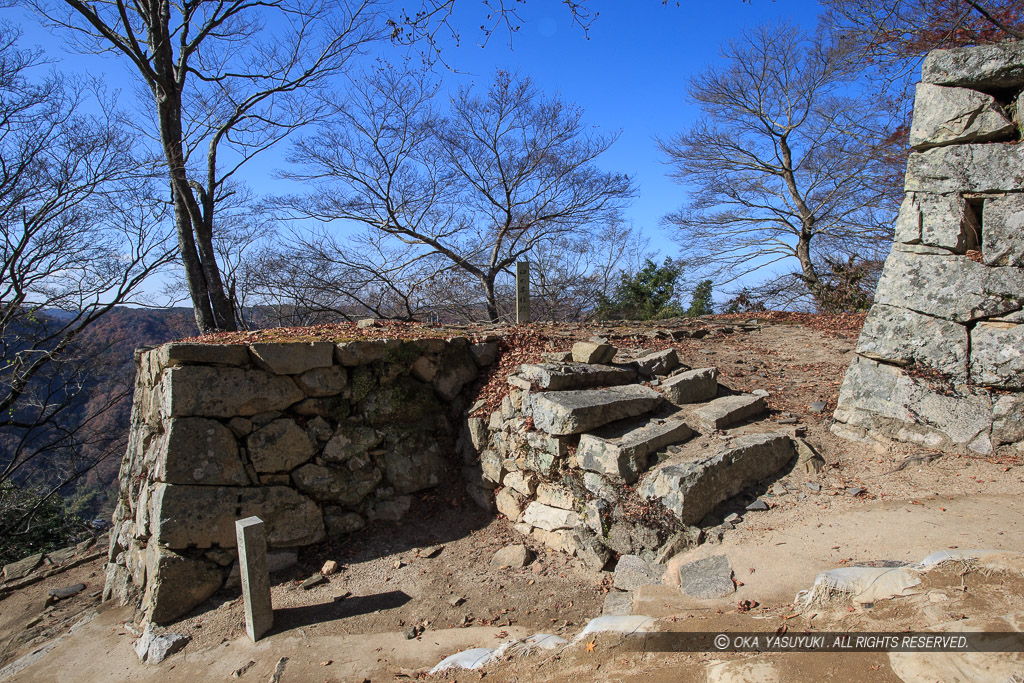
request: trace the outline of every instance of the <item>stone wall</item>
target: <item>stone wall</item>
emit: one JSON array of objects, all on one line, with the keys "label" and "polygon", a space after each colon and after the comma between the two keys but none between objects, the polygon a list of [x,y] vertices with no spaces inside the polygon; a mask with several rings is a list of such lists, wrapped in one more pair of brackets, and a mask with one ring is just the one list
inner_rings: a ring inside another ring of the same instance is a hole
[{"label": "stone wall", "polygon": [[1024,41],[995,45],[934,51],[926,57],[916,95],[903,203],[895,227],[895,240],[839,397],[833,432],[860,441],[899,439],[947,450],[964,448],[987,454],[997,446],[1024,442],[1024,298],[1024,145],[1020,144],[1024,100]]},{"label": "stone wall", "polygon": [[467,411],[466,390],[484,366],[494,363],[499,349],[494,338],[475,344],[464,338],[443,339],[229,345],[174,343],[136,353],[137,372],[129,447],[120,471],[120,498],[114,517],[104,598],[140,605],[145,619],[163,624],[188,612],[237,575],[234,521],[254,514],[266,521],[271,567],[294,560],[294,549],[361,528],[370,519],[398,519],[410,508],[409,494],[438,485],[452,466],[458,427]]}]

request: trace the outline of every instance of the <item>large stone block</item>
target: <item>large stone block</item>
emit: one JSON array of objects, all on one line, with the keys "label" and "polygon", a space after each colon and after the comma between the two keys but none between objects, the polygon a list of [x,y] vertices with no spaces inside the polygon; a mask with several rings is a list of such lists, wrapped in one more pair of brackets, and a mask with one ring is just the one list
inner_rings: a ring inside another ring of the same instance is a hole
[{"label": "large stone block", "polygon": [[561,529],[571,529],[580,523],[578,515],[574,512],[558,508],[547,506],[537,502],[532,502],[526,509],[523,516],[523,521],[532,526],[548,531],[555,531]]},{"label": "large stone block", "polygon": [[910,309],[929,316],[963,323],[1013,312],[1024,307],[1024,271],[1013,268],[989,268],[964,256],[911,254],[900,250],[897,244],[888,257],[876,290],[875,303]]},{"label": "large stone block", "polygon": [[736,423],[757,417],[764,413],[766,409],[764,398],[760,396],[744,395],[734,395],[718,398],[695,410],[694,414],[706,429],[716,430],[723,429]]},{"label": "large stone block", "polygon": [[243,465],[234,434],[220,422],[202,418],[187,417],[170,419],[167,424],[167,431],[164,442],[158,445],[158,455],[153,467],[154,479],[159,482],[175,484],[189,484],[245,486],[251,483]]},{"label": "large stone block", "polygon": [[635,362],[641,373],[648,377],[659,375],[666,375],[680,365],[677,353],[674,349],[667,349],[650,353],[636,360]]},{"label": "large stone block", "polygon": [[237,368],[221,368],[197,366],[173,367],[164,372],[162,383],[162,411],[165,416],[176,417],[182,416],[229,417],[253,415],[264,412],[282,410],[302,399],[304,395],[291,378],[277,376],[258,370],[245,370]]},{"label": "large stone block", "polygon": [[652,471],[641,484],[640,495],[651,500],[658,499],[685,524],[695,524],[722,502],[736,495],[744,489],[776,473],[795,456],[795,450],[790,437],[777,434],[756,434],[737,438],[713,456],[702,461],[662,466]]},{"label": "large stone block", "polygon": [[358,504],[378,486],[383,477],[381,470],[364,458],[351,458],[345,465],[334,467],[312,464],[303,465],[292,473],[292,480],[300,491],[323,503],[331,503],[348,507],[352,507]]},{"label": "large stone block", "polygon": [[617,420],[635,416],[651,411],[663,402],[662,395],[649,388],[637,384],[604,389],[551,392],[531,394],[530,399],[535,426],[539,429],[550,434],[563,435],[582,433]]},{"label": "large stone block", "polygon": [[[911,377],[897,367],[858,357],[851,364],[844,379],[834,417],[837,422],[867,430],[877,437],[919,442],[932,447],[941,447],[945,440],[983,452],[990,450],[989,435],[992,423],[992,400],[988,395],[956,394],[948,390],[941,392],[931,387],[923,380]],[[940,439],[928,439],[928,433],[936,434]]]},{"label": "large stone block", "polygon": [[303,373],[295,378],[297,384],[307,396],[318,397],[331,396],[341,394],[346,387],[348,378],[346,367],[335,365],[334,366],[314,368]]},{"label": "large stone block", "polygon": [[324,461],[328,463],[337,464],[343,463],[353,457],[359,457],[364,455],[383,441],[383,434],[371,428],[343,423],[334,434],[325,446],[322,455]]},{"label": "large stone block", "polygon": [[581,341],[574,344],[571,350],[573,361],[580,363],[599,364],[606,364],[611,362],[617,352],[617,348],[610,344],[599,342]]},{"label": "large stone block", "polygon": [[986,199],[984,205],[984,234],[982,246],[983,261],[986,265],[1024,267],[1024,194],[1013,194],[1005,196]]},{"label": "large stone block", "polygon": [[921,152],[913,152],[909,155],[904,189],[908,192],[924,192],[936,194],[1000,192],[1018,192],[1024,185],[1024,146],[1000,143],[956,145],[931,149]]},{"label": "large stone block", "polygon": [[992,96],[965,88],[939,86],[928,83],[919,83],[917,87],[909,141],[912,148],[922,150],[944,145],[1012,139],[1016,131],[1015,125],[1006,115],[1003,109]]},{"label": "large stone block", "polygon": [[384,428],[386,448],[383,458],[384,474],[388,484],[401,494],[412,493],[439,485],[446,464],[438,441],[438,434],[427,432],[420,428],[406,426],[392,425]]},{"label": "large stone block", "polygon": [[430,387],[406,375],[387,385],[379,386],[369,392],[359,407],[369,423],[395,423],[408,424],[438,419],[443,413],[440,403]]},{"label": "large stone block", "polygon": [[478,367],[470,349],[470,343],[465,338],[458,338],[450,340],[446,351],[441,357],[438,363],[438,370],[432,381],[432,385],[439,396],[446,401],[450,401],[456,397],[464,386],[476,378],[478,374]]},{"label": "large stone block", "polygon": [[981,229],[974,211],[968,210],[966,201],[961,195],[936,195],[910,192],[904,197],[895,225],[895,241],[905,244],[921,244],[950,250],[960,254],[977,247]]},{"label": "large stone block", "polygon": [[336,344],[335,355],[337,362],[344,366],[355,366],[364,365],[384,359],[387,348],[383,341],[356,341]]},{"label": "large stone block", "polygon": [[1024,442],[1024,395],[1001,395],[995,402],[992,409],[993,420],[991,437],[993,445]]},{"label": "large stone block", "polygon": [[663,419],[634,419],[608,425],[595,432],[581,436],[577,452],[577,459],[582,469],[622,479],[628,483],[634,482],[647,467],[649,455],[668,445],[686,440],[693,434],[692,430],[681,418],[674,417]]},{"label": "large stone block", "polygon": [[239,366],[246,365],[250,362],[248,347],[240,344],[231,344],[227,345],[173,342],[161,346],[154,350],[150,358],[155,367],[155,371],[168,367],[185,364]]},{"label": "large stone block", "polygon": [[884,304],[874,304],[866,318],[856,350],[860,355],[877,360],[904,365],[919,363],[935,369],[958,381],[966,381],[968,339],[966,326],[960,324]]},{"label": "large stone block", "polygon": [[971,331],[971,377],[974,383],[985,386],[1009,389],[1024,389],[1024,325],[1020,324],[999,322],[981,322]]},{"label": "large stone block", "polygon": [[256,365],[270,372],[280,375],[297,375],[315,368],[329,367],[333,364],[334,344],[330,342],[281,342],[277,343],[255,343],[249,347]]},{"label": "large stone block", "polygon": [[699,368],[680,373],[664,381],[661,385],[661,390],[670,401],[676,404],[685,404],[701,402],[715,398],[718,390],[718,369],[714,367],[708,368]]},{"label": "large stone block", "polygon": [[519,376],[538,385],[541,389],[555,391],[582,389],[603,386],[614,386],[632,383],[636,378],[636,372],[630,369],[604,365],[572,362],[574,363],[551,363],[525,364],[520,367]]},{"label": "large stone block", "polygon": [[[186,614],[209,598],[224,584],[224,572],[214,564],[206,561],[185,557],[151,541],[146,552],[146,574],[148,578],[142,604],[142,608],[149,620],[156,624],[166,624]],[[234,520],[227,520],[233,525]]]},{"label": "large stone block", "polygon": [[308,433],[291,419],[279,419],[272,421],[249,435],[247,441],[249,458],[256,470],[261,473],[288,472],[314,457],[314,446]]},{"label": "large stone block", "polygon": [[1008,41],[994,44],[929,51],[922,66],[922,82],[942,85],[986,89],[1018,88],[1024,84],[1024,41]]},{"label": "large stone block", "polygon": [[313,501],[288,487],[276,486],[249,488],[155,484],[150,501],[150,533],[153,540],[171,549],[223,547],[230,548],[235,546],[234,519],[257,515],[267,523],[269,545],[276,547],[307,545],[324,539],[322,514]]}]

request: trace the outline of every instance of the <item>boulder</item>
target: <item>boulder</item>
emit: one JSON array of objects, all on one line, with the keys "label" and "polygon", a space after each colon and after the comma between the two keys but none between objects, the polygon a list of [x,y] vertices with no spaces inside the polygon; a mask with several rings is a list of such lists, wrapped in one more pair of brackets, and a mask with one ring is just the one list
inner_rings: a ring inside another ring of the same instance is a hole
[{"label": "boulder", "polygon": [[568,510],[573,510],[576,506],[576,499],[572,492],[566,487],[556,484],[542,482],[537,486],[536,495],[537,502],[552,507]]},{"label": "boulder", "polygon": [[234,433],[218,421],[194,417],[170,418],[165,425],[167,430],[164,443],[153,466],[153,476],[156,481],[175,484],[232,485],[245,486],[251,483],[243,465]]},{"label": "boulder", "polygon": [[919,244],[947,249],[960,254],[977,247],[981,231],[975,211],[969,210],[965,198],[959,194],[947,195],[935,195],[924,193],[908,192],[904,198],[895,225],[895,241],[904,244]]},{"label": "boulder", "polygon": [[470,417],[467,421],[467,429],[473,448],[478,452],[482,451],[486,448],[489,437],[489,431],[486,424],[482,418]]},{"label": "boulder", "polygon": [[311,369],[297,376],[295,380],[300,389],[309,397],[322,397],[336,395],[342,393],[348,382],[347,370],[342,366],[333,365],[329,367],[319,367]]},{"label": "boulder", "polygon": [[323,503],[331,503],[343,506],[355,506],[374,490],[383,479],[381,470],[365,459],[352,458],[345,465],[330,467],[312,463],[304,465],[292,472],[292,479],[296,487],[303,493]]},{"label": "boulder", "polygon": [[191,547],[206,548],[214,547],[235,548],[234,520],[257,515],[267,524],[267,544],[277,547],[285,547],[311,544],[324,539],[323,521],[320,511],[312,500],[287,487],[273,486],[250,488],[156,484],[152,489],[149,518],[150,532],[154,540],[172,550]]},{"label": "boulder", "polygon": [[[210,597],[224,584],[224,571],[213,563],[183,556],[151,540],[146,552],[146,587],[141,607],[149,621],[156,624],[166,624],[186,614]],[[234,518],[227,520],[233,531]]]},{"label": "boulder", "polygon": [[877,303],[869,310],[855,351],[862,356],[899,365],[921,364],[933,368],[958,381],[966,380],[968,339],[966,327],[950,321],[925,315],[903,308]]},{"label": "boulder", "polygon": [[250,461],[259,473],[289,472],[312,458],[314,454],[314,446],[307,432],[292,419],[276,419],[250,434],[247,440],[247,445]]},{"label": "boulder", "polygon": [[654,352],[637,359],[635,362],[640,372],[647,377],[658,375],[666,375],[680,365],[677,353],[674,349],[668,349]]},{"label": "boulder", "polygon": [[606,364],[611,362],[617,352],[617,348],[607,343],[585,341],[581,341],[574,344],[571,351],[573,361],[580,363],[601,364]]},{"label": "boulder", "polygon": [[553,531],[561,529],[571,529],[579,524],[579,517],[572,511],[552,507],[536,502],[531,502],[524,512],[523,521],[534,527],[549,531]]},{"label": "boulder", "polygon": [[922,150],[945,145],[1013,139],[1016,129],[1015,125],[992,96],[966,88],[940,86],[929,83],[919,83],[917,87],[909,143],[913,149]]},{"label": "boulder", "polygon": [[483,342],[471,344],[470,349],[472,356],[479,367],[486,367],[491,365],[497,360],[499,351],[497,342]]},{"label": "boulder", "polygon": [[750,395],[734,395],[716,399],[694,411],[695,415],[706,428],[713,430],[723,429],[733,424],[759,416],[765,412],[766,405],[763,397]]},{"label": "boulder", "polygon": [[529,497],[534,495],[537,487],[537,478],[533,473],[518,470],[507,473],[502,482],[504,486],[509,487],[523,495]]},{"label": "boulder", "polygon": [[387,447],[383,457],[384,475],[389,485],[398,493],[403,494],[412,493],[436,486],[440,483],[446,464],[436,433],[427,432],[422,429],[407,427],[392,426],[384,429]]},{"label": "boulder", "polygon": [[990,143],[955,145],[930,149],[922,152],[913,152],[909,155],[904,189],[908,192],[925,192],[935,194],[1002,192],[1018,192],[1024,185],[1024,147],[1017,145]]},{"label": "boulder", "polygon": [[677,404],[685,404],[701,402],[715,398],[718,390],[718,368],[711,367],[691,370],[676,375],[662,382],[660,389],[671,402]]},{"label": "boulder", "polygon": [[975,384],[1006,389],[1024,389],[1024,324],[997,322],[981,322],[971,331],[970,356],[971,378]]},{"label": "boulder", "polygon": [[714,456],[698,461],[658,466],[646,476],[639,489],[641,496],[650,500],[659,500],[685,524],[696,524],[719,504],[737,494],[747,487],[775,474],[795,456],[794,445],[788,436],[777,434],[755,434],[736,438],[727,446],[723,446]]},{"label": "boulder", "polygon": [[270,343],[254,343],[249,347],[254,361],[258,367],[278,375],[297,375],[312,369],[332,366],[334,353],[334,344],[330,342],[274,342]]},{"label": "boulder", "polygon": [[982,89],[1019,89],[1024,83],[1024,41],[1007,41],[999,43],[930,51],[922,64],[922,81],[926,83]]},{"label": "boulder", "polygon": [[291,378],[278,376],[261,371],[226,367],[180,366],[167,369],[162,376],[161,398],[163,415],[168,417],[197,416],[230,418],[238,416],[249,416],[270,411],[283,410],[305,397]]},{"label": "boulder", "polygon": [[438,370],[432,382],[433,388],[443,400],[450,401],[456,397],[465,385],[475,379],[478,374],[478,366],[472,354],[468,340],[460,338],[450,340],[447,351],[441,357]]},{"label": "boulder", "polygon": [[506,546],[495,553],[490,563],[492,567],[500,568],[505,567],[519,569],[527,566],[530,562],[532,558],[532,552],[524,545],[519,544]]},{"label": "boulder", "polygon": [[985,233],[982,247],[983,261],[988,266],[1011,266],[1019,268],[1024,266],[1024,194],[1016,194],[1000,197],[986,198],[984,205],[984,213]]},{"label": "boulder", "polygon": [[335,464],[343,463],[353,457],[363,456],[370,450],[378,446],[384,439],[383,434],[372,428],[343,423],[335,432],[323,449],[322,458],[326,463]]},{"label": "boulder", "polygon": [[620,479],[632,484],[647,467],[649,455],[671,444],[683,442],[693,434],[693,430],[679,417],[663,418],[635,418],[607,425],[594,432],[582,435],[577,450],[577,458],[580,468]]},{"label": "boulder", "polygon": [[495,496],[495,504],[498,511],[512,522],[519,522],[526,504],[526,498],[521,494],[509,487],[503,487]]},{"label": "boulder", "polygon": [[580,390],[531,394],[530,400],[534,422],[537,429],[555,435],[579,434],[620,419],[636,416],[650,411],[662,404],[663,398],[659,393],[647,387],[635,385],[595,390]]},{"label": "boulder", "polygon": [[339,364],[347,367],[366,365],[384,358],[387,348],[382,341],[354,341],[346,343],[340,343],[335,346],[335,358]]},{"label": "boulder", "polygon": [[636,378],[636,372],[631,369],[605,365],[573,362],[574,363],[551,363],[525,364],[520,367],[519,376],[545,390],[556,391],[580,389],[602,386],[614,386],[632,383]]},{"label": "boulder", "polygon": [[377,501],[368,506],[367,513],[367,517],[369,521],[388,521],[395,522],[403,520],[410,509],[412,500],[410,496],[400,496],[392,500]]},{"label": "boulder", "polygon": [[407,425],[423,421],[434,421],[439,419],[443,412],[437,397],[429,386],[418,381],[411,377],[402,377],[391,383],[377,387],[368,392],[360,405],[361,411],[369,423],[397,423]]},{"label": "boulder", "polygon": [[44,553],[38,553],[26,557],[20,560],[4,565],[3,570],[3,578],[5,582],[10,582],[27,576],[37,568],[39,567],[43,560]]},{"label": "boulder", "polygon": [[365,521],[358,513],[352,512],[347,512],[339,508],[332,506],[328,506],[325,510],[323,519],[326,533],[330,538],[355,532],[365,527]]}]

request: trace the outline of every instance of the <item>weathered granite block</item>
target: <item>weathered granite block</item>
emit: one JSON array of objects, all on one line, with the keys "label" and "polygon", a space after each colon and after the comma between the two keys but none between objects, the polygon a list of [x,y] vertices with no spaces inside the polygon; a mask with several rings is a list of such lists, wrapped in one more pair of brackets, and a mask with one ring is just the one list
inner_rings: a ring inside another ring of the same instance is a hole
[{"label": "weathered granite block", "polygon": [[607,425],[594,432],[581,435],[577,453],[578,465],[583,469],[622,479],[628,483],[634,482],[647,467],[649,455],[668,445],[684,441],[693,434],[693,430],[679,417],[672,417],[664,419],[632,419]]},{"label": "weathered granite block", "polygon": [[711,367],[695,369],[678,374],[668,379],[661,384],[661,389],[669,400],[676,404],[684,404],[702,402],[715,398],[718,390],[718,368]]},{"label": "weathered granite block", "polygon": [[261,473],[288,472],[314,457],[314,444],[306,431],[299,427],[295,421],[290,419],[276,419],[248,435],[247,444],[249,458],[256,470]]},{"label": "weathered granite block", "polygon": [[984,238],[982,246],[983,261],[988,266],[1010,266],[1018,268],[1024,266],[1024,194],[1017,194],[988,198],[984,202]]},{"label": "weathered granite block", "polygon": [[1012,139],[1017,128],[992,96],[966,88],[946,87],[920,82],[917,87],[909,141],[912,148],[922,150],[944,145]]},{"label": "weathered granite block", "polygon": [[217,421],[201,418],[175,418],[168,421],[165,439],[154,444],[157,450],[157,458],[153,464],[154,480],[164,483],[245,486],[251,483],[243,465],[234,435],[229,429]]},{"label": "weathered granite block", "polygon": [[974,382],[981,385],[1009,389],[1024,389],[1024,325],[1012,323],[996,322],[981,322],[971,331],[971,375]]},{"label": "weathered granite block", "polygon": [[291,378],[273,375],[259,370],[245,370],[231,367],[223,368],[196,366],[172,367],[164,372],[162,380],[162,410],[164,415],[172,417],[187,416],[222,417],[248,416],[270,411],[281,410],[302,399],[304,395]]},{"label": "weathered granite block", "polygon": [[905,309],[878,303],[872,307],[865,321],[856,350],[862,356],[900,365],[919,363],[935,369],[949,376],[956,381],[966,381],[968,339],[966,326],[957,323],[924,315]]},{"label": "weathered granite block", "polygon": [[981,231],[974,212],[967,209],[967,201],[960,195],[935,195],[911,192],[906,195],[901,205],[895,226],[895,241],[904,244],[920,244],[948,249],[960,255],[970,249],[976,248]]},{"label": "weathered granite block", "polygon": [[733,424],[756,417],[765,412],[766,406],[763,396],[735,395],[718,398],[695,410],[694,413],[705,428],[714,430],[723,429]]},{"label": "weathered granite block", "polygon": [[643,414],[657,407],[664,400],[659,393],[647,387],[635,385],[603,389],[537,393],[530,396],[534,421],[537,428],[550,434],[563,435],[582,433],[616,420]]},{"label": "weathered granite block", "polygon": [[1003,143],[957,145],[936,148],[921,152],[913,152],[909,155],[904,189],[908,192],[925,192],[935,194],[1000,192],[1017,192],[1024,186],[1024,146]]},{"label": "weathered granite block", "polygon": [[555,391],[581,389],[602,386],[624,385],[635,381],[637,375],[634,370],[612,366],[573,362],[575,363],[553,363],[525,364],[520,367],[519,376],[526,380],[537,384],[541,389]]},{"label": "weathered granite block", "polygon": [[258,367],[278,375],[297,375],[312,369],[332,366],[334,353],[334,344],[330,342],[277,342],[275,343],[256,343],[251,345],[250,349],[254,362]]},{"label": "weathered granite block", "polygon": [[241,344],[224,345],[176,342],[163,345],[155,349],[151,361],[160,369],[183,364],[237,366],[249,365],[250,360],[248,347]]},{"label": "weathered granite block", "polygon": [[994,44],[973,46],[931,51],[926,57],[922,66],[922,81],[941,85],[958,86],[980,89],[991,89],[1018,88],[1024,85],[1024,41],[1005,41]]}]

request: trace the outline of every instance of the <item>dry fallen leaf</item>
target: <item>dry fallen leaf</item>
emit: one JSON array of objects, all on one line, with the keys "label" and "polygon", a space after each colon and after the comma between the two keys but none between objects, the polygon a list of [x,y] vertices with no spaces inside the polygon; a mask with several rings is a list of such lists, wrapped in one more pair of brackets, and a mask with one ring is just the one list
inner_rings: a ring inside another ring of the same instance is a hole
[{"label": "dry fallen leaf", "polygon": [[592,640],[587,643],[586,650],[588,653],[592,653],[595,651],[596,645],[596,640]]}]

